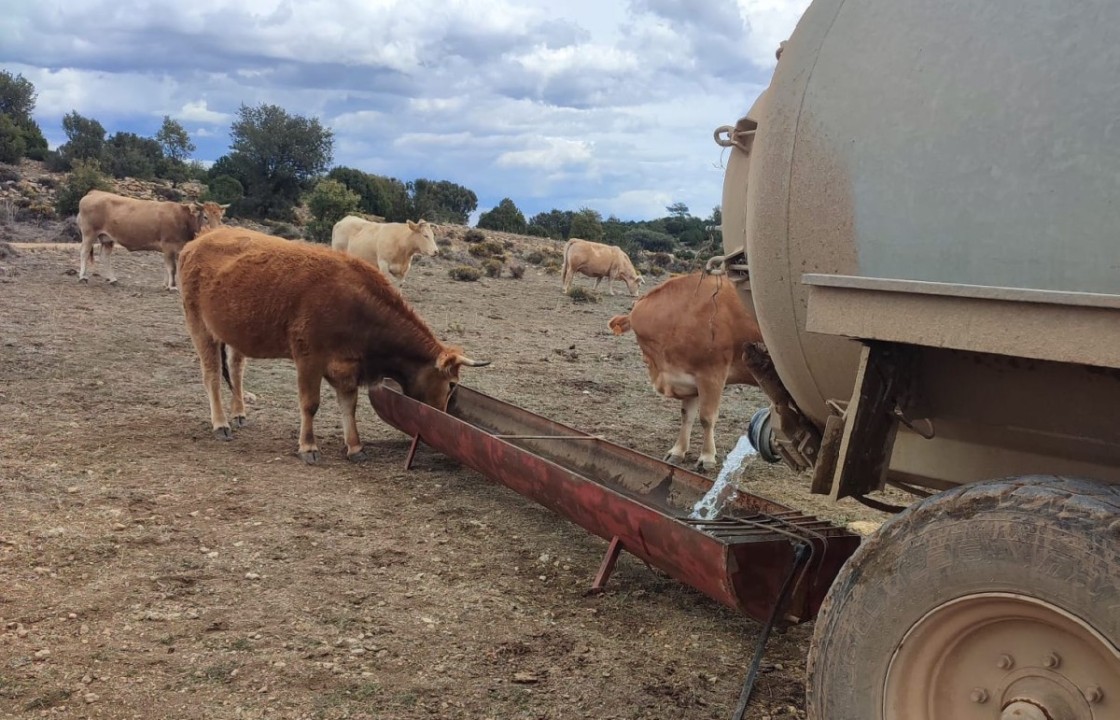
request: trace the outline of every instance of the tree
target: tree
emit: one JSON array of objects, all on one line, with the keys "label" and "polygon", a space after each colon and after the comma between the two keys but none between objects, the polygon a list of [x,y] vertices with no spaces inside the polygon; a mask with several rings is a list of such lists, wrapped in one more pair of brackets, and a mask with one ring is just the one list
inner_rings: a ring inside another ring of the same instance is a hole
[{"label": "tree", "polygon": [[570,211],[564,211],[553,209],[547,213],[543,212],[533,216],[529,221],[530,225],[534,225],[545,229],[548,237],[558,240],[563,240],[570,236],[570,227],[574,213]]},{"label": "tree", "polygon": [[624,238],[626,242],[633,243],[650,252],[671,252],[676,244],[675,239],[670,235],[645,228],[635,228],[626,232]]},{"label": "tree", "polygon": [[689,216],[689,208],[684,202],[676,202],[666,207],[666,209],[672,216],[683,218]]},{"label": "tree", "polygon": [[350,190],[341,182],[331,179],[325,179],[318,182],[307,198],[307,203],[313,219],[307,225],[308,237],[316,242],[325,243],[330,242],[333,225],[349,213],[358,209],[360,198],[358,194]]},{"label": "tree", "polygon": [[510,198],[503,198],[496,207],[489,211],[481,214],[477,223],[478,228],[521,234],[525,234],[527,229],[527,223],[524,216]]},{"label": "tree", "polygon": [[244,196],[244,188],[237,179],[229,175],[220,175],[207,181],[207,189],[202,199],[224,204],[234,204]]},{"label": "tree", "polygon": [[426,179],[416,179],[407,185],[410,195],[410,215],[413,220],[425,219],[430,222],[466,224],[470,215],[477,207],[477,197],[473,191],[450,181],[434,181]]},{"label": "tree", "polygon": [[68,163],[72,164],[77,160],[89,160],[100,161],[104,152],[106,130],[97,120],[82,116],[74,110],[63,117],[62,124],[68,140],[59,150],[61,155]]},{"label": "tree", "polygon": [[144,138],[129,132],[118,132],[109,138],[105,145],[104,169],[115,178],[131,177],[141,179],[150,179],[155,177],[165,158],[159,142],[149,138]]},{"label": "tree", "polygon": [[574,237],[594,241],[599,241],[603,239],[603,228],[601,214],[597,211],[585,207],[572,216],[570,228],[569,238]]},{"label": "tree", "polygon": [[155,140],[160,146],[165,157],[184,164],[196,148],[185,128],[177,121],[165,115],[160,129],[155,136]]},{"label": "tree", "polygon": [[409,218],[409,200],[407,186],[399,179],[374,175],[352,168],[339,166],[331,170],[328,177],[340,182],[360,197],[359,209],[363,212],[385,218],[388,222],[402,222]]},{"label": "tree", "polygon": [[238,204],[241,213],[260,218],[289,219],[293,208],[312,179],[323,173],[331,161],[333,148],[333,133],[316,119],[292,115],[277,105],[262,104],[255,107],[240,106],[237,119],[231,127],[231,152],[228,156],[228,174],[239,180],[245,188],[245,198]]},{"label": "tree", "polygon": [[19,73],[14,75],[8,71],[0,71],[0,117],[6,117],[18,133],[18,140],[11,136],[11,129],[6,126],[6,143],[3,150],[10,158],[18,149],[18,155],[8,162],[16,162],[25,155],[34,159],[43,160],[48,146],[40,128],[32,116],[36,104],[37,94],[33,84]]}]

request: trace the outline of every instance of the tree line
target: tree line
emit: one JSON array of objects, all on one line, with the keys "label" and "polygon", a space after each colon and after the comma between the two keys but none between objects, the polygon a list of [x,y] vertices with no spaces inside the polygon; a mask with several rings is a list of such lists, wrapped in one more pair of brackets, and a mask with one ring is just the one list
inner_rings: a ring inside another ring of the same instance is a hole
[{"label": "tree line", "polygon": [[[37,95],[33,84],[22,76],[0,70],[0,161],[14,163],[25,157],[43,161],[51,171],[71,171],[75,179],[59,212],[76,213],[76,202],[88,189],[105,186],[101,172],[118,178],[165,179],[175,184],[191,179],[207,185],[206,198],[231,205],[228,216],[293,222],[297,206],[306,205],[312,217],[305,230],[310,239],[327,242],[334,222],[354,211],[396,222],[422,218],[438,223],[467,224],[479,201],[472,190],[450,181],[420,178],[406,181],[333,164],[334,132],[316,119],[292,114],[276,105],[241,106],[230,127],[230,149],[208,168],[190,158],[196,147],[182,124],[166,115],[153,138],[129,132],[108,133],[99,121],[72,111],[61,119],[66,142],[51,151],[33,115]],[[511,198],[505,198],[496,206],[480,214],[478,228],[563,240],[576,237],[618,245],[632,252],[701,252],[713,239],[707,227],[721,223],[718,206],[706,220],[693,216],[682,202],[667,206],[667,216],[650,221],[623,221],[586,207],[576,211],[555,209],[526,218]]]}]

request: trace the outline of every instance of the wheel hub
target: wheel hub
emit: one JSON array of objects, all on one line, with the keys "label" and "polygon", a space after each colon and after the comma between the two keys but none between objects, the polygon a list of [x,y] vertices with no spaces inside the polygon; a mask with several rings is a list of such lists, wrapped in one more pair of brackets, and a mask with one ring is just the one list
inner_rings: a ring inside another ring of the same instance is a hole
[{"label": "wheel hub", "polygon": [[986,593],[957,598],[930,611],[909,630],[892,657],[885,680],[883,717],[889,720],[1093,720],[1120,716],[1120,651],[1082,620],[1045,601],[1014,594]]}]

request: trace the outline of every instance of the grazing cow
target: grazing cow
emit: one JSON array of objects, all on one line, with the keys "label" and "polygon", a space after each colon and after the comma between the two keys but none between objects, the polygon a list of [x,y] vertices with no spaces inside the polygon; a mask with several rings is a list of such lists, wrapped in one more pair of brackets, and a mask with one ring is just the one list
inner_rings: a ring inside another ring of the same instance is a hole
[{"label": "grazing cow", "polygon": [[106,267],[108,283],[116,285],[117,279],[112,264],[113,243],[117,243],[129,251],[159,251],[163,253],[166,272],[165,289],[176,291],[177,257],[185,245],[203,231],[221,226],[225,209],[230,206],[209,202],[184,203],[135,199],[93,189],[80,200],[77,221],[82,236],[79,281],[88,283],[87,262],[92,266],[94,262],[94,243],[99,241]]},{"label": "grazing cow", "polygon": [[692,426],[698,413],[703,431],[703,445],[697,466],[703,471],[716,467],[714,431],[724,386],[738,384],[758,385],[746,364],[745,349],[749,343],[761,342],[761,334],[755,317],[745,308],[728,278],[698,272],[668,280],[635,302],[630,314],[613,316],[608,324],[616,336],[634,330],[654,389],[663,396],[682,400],[682,420],[679,437],[664,459],[675,463],[683,460],[689,449]]},{"label": "grazing cow", "polygon": [[631,296],[638,296],[638,286],[644,283],[644,278],[637,273],[629,257],[621,248],[576,238],[572,238],[565,245],[563,255],[562,289],[564,293],[568,292],[577,272],[596,279],[595,289],[597,290],[602,279],[607,277],[609,294],[613,295],[613,280],[620,279],[626,284]]},{"label": "grazing cow", "polygon": [[[232,393],[231,413],[236,427],[246,422],[242,385],[246,358],[291,358],[296,364],[301,421],[298,456],[310,465],[319,459],[312,423],[319,406],[321,381],[325,379],[334,389],[341,410],[348,458],[356,461],[366,458],[357,433],[355,415],[358,389],[388,378],[397,382],[407,396],[443,410],[462,367],[489,365],[466,357],[459,348],[443,345],[385,276],[365,262],[321,246],[290,241],[239,228],[227,227],[207,233],[188,245],[179,257],[185,321],[200,359],[203,381],[208,395],[214,436],[224,441],[232,438],[231,427],[221,405],[219,367],[226,376]],[[231,350],[227,368],[225,346]]]},{"label": "grazing cow", "polygon": [[332,232],[332,248],[361,258],[373,264],[383,272],[395,276],[402,284],[410,268],[413,254],[435,255],[438,250],[431,225],[422,218],[419,222],[395,223],[375,223],[353,216],[348,216],[335,223]]}]

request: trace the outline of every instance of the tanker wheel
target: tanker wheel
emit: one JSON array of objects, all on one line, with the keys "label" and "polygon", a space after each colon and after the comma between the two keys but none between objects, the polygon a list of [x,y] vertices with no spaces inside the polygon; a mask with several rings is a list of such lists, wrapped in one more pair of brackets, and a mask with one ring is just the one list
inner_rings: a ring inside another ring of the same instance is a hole
[{"label": "tanker wheel", "polygon": [[836,577],[818,617],[808,660],[808,716],[810,720],[1102,720],[1120,715],[1120,487],[1047,475],[961,486],[920,502],[895,517],[862,545]]}]

